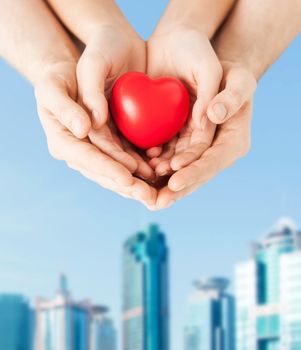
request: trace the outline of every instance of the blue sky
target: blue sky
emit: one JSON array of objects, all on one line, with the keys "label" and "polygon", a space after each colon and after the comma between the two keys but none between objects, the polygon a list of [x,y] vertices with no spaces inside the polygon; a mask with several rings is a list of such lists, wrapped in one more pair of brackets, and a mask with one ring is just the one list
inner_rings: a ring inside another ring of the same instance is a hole
[{"label": "blue sky", "polygon": [[[111,306],[115,322],[119,324],[120,296],[121,246],[126,237],[145,223],[152,221],[159,222],[168,239],[171,251],[172,350],[180,350],[182,342],[181,334],[183,310],[188,293],[192,291],[191,282],[199,277],[214,275],[232,276],[234,263],[249,257],[249,243],[261,237],[280,216],[291,216],[301,227],[301,175],[301,140],[300,136],[301,124],[300,93],[301,89],[301,37],[299,36],[261,81],[256,94],[253,127],[253,146],[249,155],[188,198],[183,200],[170,209],[157,213],[149,212],[137,203],[122,198],[101,188],[72,171],[61,162],[53,160],[48,154],[45,138],[37,117],[32,88],[24,79],[4,62],[0,60],[0,100],[1,110],[0,175],[0,291],[20,291],[32,298],[38,295],[51,296],[57,284],[57,275],[62,270],[68,274],[73,292],[76,298],[90,297],[94,300]],[[149,35],[167,1],[131,1],[119,0],[120,4],[128,17],[140,33],[145,37]]]}]

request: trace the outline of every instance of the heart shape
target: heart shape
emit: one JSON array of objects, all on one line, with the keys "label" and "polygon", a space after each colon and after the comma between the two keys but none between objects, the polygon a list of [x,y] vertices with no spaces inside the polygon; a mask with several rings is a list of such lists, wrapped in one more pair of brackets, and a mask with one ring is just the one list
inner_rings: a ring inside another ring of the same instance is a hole
[{"label": "heart shape", "polygon": [[128,72],[121,76],[115,83],[112,90],[110,101],[110,109],[116,125],[122,134],[133,144],[142,149],[146,149],[164,144],[173,138],[183,127],[188,117],[189,111],[189,95],[183,83],[175,78],[165,77],[153,80],[143,73],[135,72]]}]

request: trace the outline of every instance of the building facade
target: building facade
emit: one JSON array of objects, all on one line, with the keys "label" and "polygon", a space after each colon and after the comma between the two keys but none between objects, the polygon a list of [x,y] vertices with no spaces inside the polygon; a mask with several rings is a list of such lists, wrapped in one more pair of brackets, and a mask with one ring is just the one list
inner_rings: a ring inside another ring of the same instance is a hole
[{"label": "building facade", "polygon": [[123,256],[123,350],[169,350],[169,304],[168,281],[168,250],[164,234],[159,229],[158,225],[150,225],[134,235],[127,240],[124,245]]},{"label": "building facade", "polygon": [[33,322],[34,324],[33,313],[28,302],[22,295],[14,294],[0,294],[0,350],[32,350],[33,336]]},{"label": "building facade", "polygon": [[254,245],[253,256],[250,260],[241,263],[236,266],[235,276],[237,307],[236,321],[237,331],[237,350],[301,350],[301,236],[294,224],[286,219],[279,223],[273,232],[269,234],[260,242]]},{"label": "building facade", "polygon": [[78,303],[73,302],[68,291],[66,278],[63,274],[60,278],[60,286],[58,291],[54,300],[50,300],[38,299],[36,307],[36,350],[88,350],[89,342],[89,306],[86,302]]},{"label": "building facade", "polygon": [[234,298],[230,294],[226,293],[229,281],[223,278],[202,279],[194,284],[199,289],[189,297],[185,316],[184,339],[184,350],[235,350],[235,309]]},{"label": "building facade", "polygon": [[90,314],[90,350],[117,350],[117,346],[116,331],[113,324],[112,320],[107,316],[108,308],[103,306],[92,306]]}]

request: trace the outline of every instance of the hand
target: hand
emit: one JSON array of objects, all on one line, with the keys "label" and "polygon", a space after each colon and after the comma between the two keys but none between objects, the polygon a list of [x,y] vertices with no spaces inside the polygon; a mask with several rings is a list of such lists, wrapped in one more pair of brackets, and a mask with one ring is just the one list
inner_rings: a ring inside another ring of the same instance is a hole
[{"label": "hand", "polygon": [[[157,192],[143,181],[132,176],[132,172],[136,171],[137,165],[136,160],[115,143],[110,141],[114,138],[109,129],[105,129],[104,133],[105,135],[104,140],[97,142],[102,142],[102,147],[106,149],[110,156],[93,145],[88,137],[84,137],[90,127],[88,114],[75,101],[77,95],[76,72],[76,62],[63,62],[48,68],[44,76],[37,85],[35,89],[40,119],[47,137],[49,150],[53,157],[60,160],[64,160],[69,166],[102,186],[118,193],[123,196],[136,199],[147,205],[154,204],[156,199]],[[86,123],[86,127],[85,134],[81,128],[81,133],[74,136],[73,122],[75,117],[79,118]],[[110,142],[110,146],[105,144]]]},{"label": "hand", "polygon": [[148,74],[153,77],[166,76],[172,76],[182,80],[188,89],[191,99],[191,117],[181,133],[164,147],[164,151],[159,147],[153,148],[147,151],[147,155],[152,158],[150,163],[158,175],[167,175],[189,164],[200,157],[203,152],[211,145],[215,131],[215,125],[207,119],[206,111],[209,104],[212,99],[218,92],[222,76],[222,68],[207,37],[202,32],[184,27],[180,27],[167,33],[155,33],[148,42]]},{"label": "hand", "polygon": [[222,91],[213,99],[208,107],[207,112],[208,116],[212,121],[217,122],[216,116],[213,112],[215,103],[222,103],[227,111],[226,121],[218,126],[215,138],[211,147],[207,150],[194,162],[175,173],[169,180],[168,185],[159,192],[156,204],[152,209],[156,210],[170,206],[171,204],[194,191],[217,175],[221,171],[230,166],[238,159],[244,156],[248,152],[250,145],[251,124],[252,110],[252,100],[253,94],[256,88],[256,80],[251,72],[244,68],[235,66],[228,62],[223,64],[224,72],[224,76],[222,84]]},{"label": "hand", "polygon": [[[122,28],[110,26],[99,27],[97,32],[89,41],[78,63],[77,70],[77,77],[79,93],[78,97],[80,102],[87,110],[91,116],[94,129],[89,134],[91,142],[104,152],[126,166],[129,170],[144,179],[151,180],[154,176],[154,172],[143,158],[130,143],[125,140],[117,131],[109,117],[108,106],[108,101],[112,87],[115,81],[119,76],[128,71],[145,71],[146,59],[146,50],[144,41],[139,38],[136,34],[128,32]],[[125,152],[136,160],[137,168],[133,171],[129,156],[125,156]]]}]

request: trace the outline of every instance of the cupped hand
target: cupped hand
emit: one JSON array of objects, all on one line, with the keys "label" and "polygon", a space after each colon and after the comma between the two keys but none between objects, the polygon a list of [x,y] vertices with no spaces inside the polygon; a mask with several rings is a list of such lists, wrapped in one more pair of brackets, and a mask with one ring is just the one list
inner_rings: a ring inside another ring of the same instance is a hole
[{"label": "cupped hand", "polygon": [[[91,117],[92,124],[94,129],[89,134],[91,142],[96,145],[99,149],[124,165],[138,176],[144,179],[150,180],[154,177],[154,173],[152,169],[145,160],[142,153],[140,153],[128,142],[119,134],[109,116],[108,101],[115,80],[124,73],[130,71],[138,71],[145,72],[146,62],[146,50],[145,43],[137,34],[117,26],[101,26],[98,30],[90,39],[78,63],[77,70],[78,92],[78,98],[80,103],[87,111]],[[134,172],[131,168],[128,155],[125,158],[125,152],[135,159],[137,166]]]},{"label": "cupped hand", "polygon": [[221,92],[212,100],[207,109],[208,118],[213,122],[217,123],[218,119],[214,111],[214,107],[217,103],[222,104],[227,112],[225,117],[225,121],[217,127],[216,134],[212,146],[205,151],[200,157],[189,165],[181,169],[171,176],[166,187],[160,190],[156,204],[152,209],[156,210],[168,207],[178,200],[191,193],[214,177],[221,171],[230,166],[237,160],[245,155],[250,148],[251,136],[252,102],[253,95],[256,88],[256,80],[252,73],[247,69],[235,65],[230,62],[223,62],[224,76],[221,88]]},{"label": "cupped hand", "polygon": [[[102,130],[102,138],[98,135],[94,136],[94,131],[90,132],[91,136],[97,139],[93,144],[87,135],[91,127],[89,116],[85,109],[75,102],[77,97],[76,68],[76,62],[61,62],[47,68],[44,75],[36,85],[35,92],[40,120],[46,134],[50,153],[56,159],[63,160],[71,167],[102,186],[118,193],[123,196],[136,199],[148,206],[155,203],[157,192],[144,181],[136,178],[131,174],[136,171],[138,165],[136,159],[123,149],[128,146],[121,145],[115,138],[115,134],[107,127]],[[86,129],[77,130],[75,120],[80,119]],[[101,151],[95,144],[101,143],[105,151]]]},{"label": "cupped hand", "polygon": [[147,72],[151,77],[170,76],[178,78],[186,85],[190,94],[191,104],[191,116],[187,124],[177,137],[162,148],[158,147],[147,150],[147,155],[152,158],[150,164],[159,176],[168,175],[174,171],[178,170],[199,158],[204,151],[210,147],[215,133],[215,125],[207,118],[206,111],[212,99],[218,92],[222,76],[222,67],[212,47],[208,38],[203,33],[196,30],[184,27],[180,27],[166,33],[154,33],[148,42],[148,63]]}]

